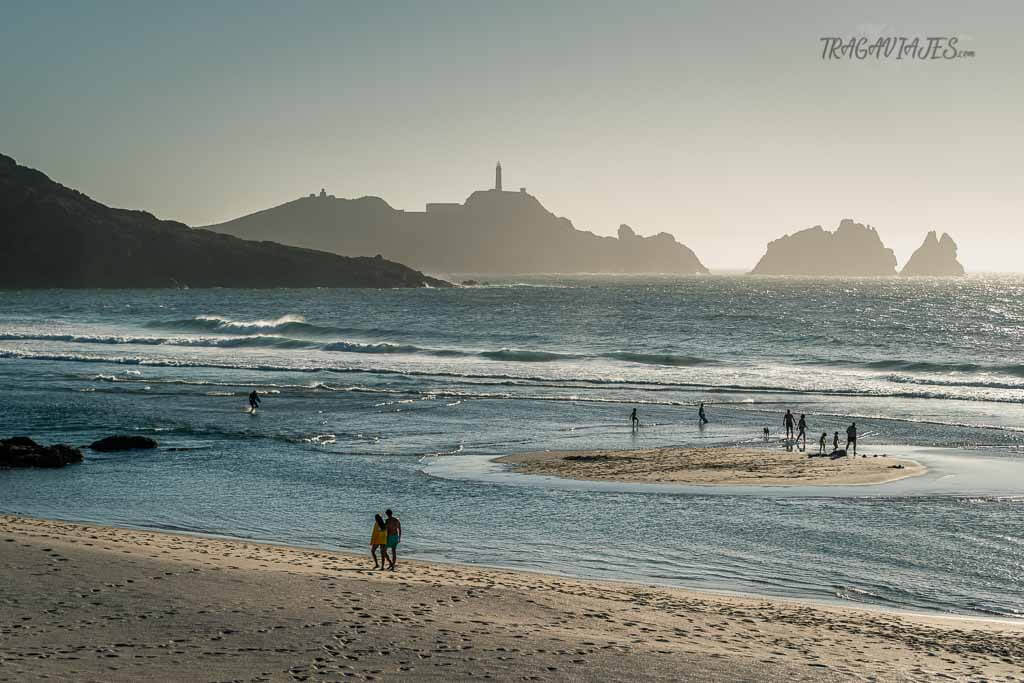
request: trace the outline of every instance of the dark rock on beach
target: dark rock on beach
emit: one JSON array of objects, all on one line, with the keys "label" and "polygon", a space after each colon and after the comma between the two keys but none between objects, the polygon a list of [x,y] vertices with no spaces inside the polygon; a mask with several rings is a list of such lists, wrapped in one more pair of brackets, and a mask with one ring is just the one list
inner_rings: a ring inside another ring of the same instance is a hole
[{"label": "dark rock on beach", "polygon": [[89,448],[96,451],[103,452],[108,452],[141,449],[150,449],[158,447],[157,441],[147,437],[134,435],[113,435],[96,441],[90,444]]},{"label": "dark rock on beach", "polygon": [[63,444],[44,446],[27,437],[14,437],[9,439],[0,440],[0,467],[18,468],[25,467],[48,468],[58,468],[70,464],[83,462],[83,455],[79,449]]}]

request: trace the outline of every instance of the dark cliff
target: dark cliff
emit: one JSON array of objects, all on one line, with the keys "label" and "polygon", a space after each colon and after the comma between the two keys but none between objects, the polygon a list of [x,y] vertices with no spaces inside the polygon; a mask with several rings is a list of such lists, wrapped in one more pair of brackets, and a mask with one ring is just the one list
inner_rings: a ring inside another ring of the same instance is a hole
[{"label": "dark cliff", "polygon": [[834,233],[817,226],[784,236],[769,243],[766,252],[751,273],[768,275],[859,276],[895,275],[896,259],[893,251],[885,246],[874,228],[857,223],[849,219],[843,219]]},{"label": "dark cliff", "polygon": [[0,288],[167,287],[415,287],[448,285],[400,264],[379,258],[351,258],[268,242],[253,242],[156,218],[147,212],[110,208],[77,191],[58,184],[39,171],[18,165],[12,158],[0,156]]},{"label": "dark cliff", "polygon": [[642,238],[626,225],[620,228],[618,237],[604,237],[576,229],[570,221],[546,210],[535,197],[524,192],[486,190],[474,192],[464,204],[428,204],[426,212],[407,212],[394,209],[380,198],[337,199],[327,196],[307,197],[208,228],[248,239],[272,239],[299,246],[351,254],[380,254],[418,267],[443,272],[506,273],[552,272],[632,272],[707,273],[695,253],[666,233]]},{"label": "dark cliff", "polygon": [[940,240],[935,231],[929,231],[923,243],[913,254],[902,270],[900,275],[915,276],[959,276],[964,274],[964,269],[957,258],[957,245],[949,235],[944,232]]}]

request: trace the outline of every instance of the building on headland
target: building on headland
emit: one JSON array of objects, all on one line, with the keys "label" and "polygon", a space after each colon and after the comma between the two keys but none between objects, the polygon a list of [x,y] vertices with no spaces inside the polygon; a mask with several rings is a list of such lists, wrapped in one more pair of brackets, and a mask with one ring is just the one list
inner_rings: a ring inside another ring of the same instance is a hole
[{"label": "building on headland", "polygon": [[433,203],[427,203],[425,208],[427,213],[455,213],[461,209],[463,205],[455,202],[437,202]]},{"label": "building on headland", "polygon": [[[457,202],[432,202],[425,205],[426,212],[432,214],[441,214],[454,215],[466,208],[466,204]],[[503,190],[502,174],[502,167],[499,160],[495,167],[494,186],[491,190],[478,191],[486,194],[493,193],[502,193],[506,195],[511,195],[516,194],[527,195],[527,187],[520,187],[518,193],[511,191],[507,192]]]}]

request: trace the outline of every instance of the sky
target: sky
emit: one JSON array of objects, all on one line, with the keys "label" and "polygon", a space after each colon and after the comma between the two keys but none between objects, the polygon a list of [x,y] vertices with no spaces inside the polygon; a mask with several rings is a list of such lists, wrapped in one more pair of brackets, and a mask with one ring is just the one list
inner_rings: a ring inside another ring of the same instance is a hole
[{"label": "sky", "polygon": [[[875,226],[903,265],[930,229],[950,233],[960,246],[960,259],[969,271],[1023,271],[1024,161],[1024,9],[1019,1],[818,2],[445,2],[102,2],[44,3],[10,0],[0,6],[0,151],[113,207],[140,208],[193,225],[215,224],[323,189],[340,197],[380,196],[397,208],[420,211],[428,201],[459,201],[492,184],[494,163],[501,160],[506,189],[524,186],[553,213],[570,218],[577,228],[610,235],[625,222],[643,235],[669,231],[713,269],[750,269],[773,238],[818,224],[833,230],[844,217]],[[821,37],[954,37],[975,56],[951,60],[823,60]]]}]

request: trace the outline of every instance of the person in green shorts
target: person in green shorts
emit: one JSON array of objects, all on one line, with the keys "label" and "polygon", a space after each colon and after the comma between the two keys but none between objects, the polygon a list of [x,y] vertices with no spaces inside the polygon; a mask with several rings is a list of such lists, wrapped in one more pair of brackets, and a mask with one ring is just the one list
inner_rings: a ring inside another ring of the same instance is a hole
[{"label": "person in green shorts", "polygon": [[[388,569],[394,571],[397,559],[397,546],[401,539],[402,530],[400,521],[393,513],[391,509],[385,510],[386,520],[385,525],[387,533],[386,547],[384,550],[384,557],[389,563]],[[387,552],[390,549],[391,556],[388,559]]]}]

